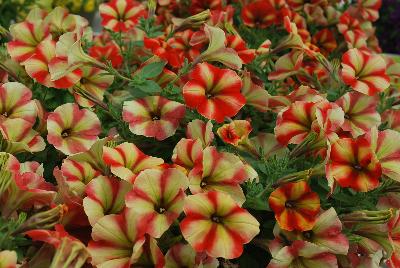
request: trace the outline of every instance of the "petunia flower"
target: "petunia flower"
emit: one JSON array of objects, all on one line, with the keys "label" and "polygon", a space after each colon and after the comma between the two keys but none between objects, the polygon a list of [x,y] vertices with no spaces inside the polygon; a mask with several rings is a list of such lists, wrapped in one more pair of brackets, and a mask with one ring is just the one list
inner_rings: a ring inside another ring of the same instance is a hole
[{"label": "petunia flower", "polygon": [[[205,24],[204,29],[204,33],[208,40],[209,41],[208,48],[200,54],[200,56],[194,62],[217,62],[221,63],[230,68],[237,70],[241,69],[243,63],[237,52],[232,48],[226,47],[227,39],[224,31],[220,28],[212,26]],[[192,36],[191,45],[195,45],[197,43],[193,42],[194,37]]]},{"label": "petunia flower", "polygon": [[210,145],[214,139],[214,134],[212,129],[213,125],[211,121],[204,122],[204,121],[197,119],[195,119],[187,124],[187,128],[186,133],[187,138],[195,140],[198,139],[202,142],[203,148],[204,148]]},{"label": "petunia flower", "polygon": [[109,165],[112,173],[122,179],[132,183],[136,180],[135,179],[140,172],[146,169],[152,168],[156,168],[164,163],[163,159],[149,156],[140,151],[134,144],[125,142],[113,148],[107,147],[103,147],[103,159],[106,164]]},{"label": "petunia flower", "polygon": [[258,0],[250,3],[244,6],[241,12],[241,16],[245,25],[249,27],[266,28],[275,23],[276,22],[278,13],[269,1]]},{"label": "petunia flower", "polygon": [[114,177],[99,176],[94,179],[90,181],[87,185],[85,189],[86,196],[83,200],[83,204],[84,210],[92,227],[95,225],[97,221],[106,215],[114,214],[118,214],[122,212],[125,207],[125,196],[132,188],[131,184],[123,180],[120,180]]},{"label": "petunia flower", "polygon": [[[9,155],[8,163],[6,165],[10,171],[11,175],[8,189],[5,196],[3,194],[3,201],[1,209],[2,215],[6,218],[12,214],[15,211],[19,209],[24,209],[28,210],[33,207],[39,209],[45,206],[49,206],[53,202],[56,195],[55,189],[53,185],[45,181],[43,177],[43,170],[36,166],[36,169],[30,170],[23,170],[16,159]],[[19,171],[15,169],[19,167]]]},{"label": "petunia flower", "polygon": [[203,11],[204,10],[210,9],[211,10],[216,10],[221,9],[222,5],[222,1],[220,0],[193,0],[190,6],[190,10],[191,14],[195,14]]},{"label": "petunia flower", "polygon": [[56,108],[53,112],[48,115],[47,122],[47,128],[48,132],[47,139],[49,143],[62,152],[67,155],[69,155],[89,150],[98,138],[101,129],[100,122],[95,113],[89,110],[83,109],[79,109],[78,105],[71,103],[67,103]]},{"label": "petunia flower", "polygon": [[17,23],[10,26],[10,32],[13,40],[7,43],[7,50],[12,59],[18,62],[22,63],[36,53],[36,49],[40,42],[44,40],[49,36],[49,32],[48,27],[46,27],[41,19],[37,19],[39,20],[33,21],[28,20],[21,22]]},{"label": "petunia flower", "polygon": [[50,73],[51,66],[55,70],[60,69],[64,70],[68,64],[66,59],[56,57],[56,42],[48,38],[39,43],[36,49],[36,53],[24,61],[25,69],[29,76],[47,87],[62,88],[68,88],[72,86],[78,82],[81,77],[82,73],[81,69],[75,68],[68,72],[53,80]]},{"label": "petunia flower", "polygon": [[76,32],[88,27],[89,23],[87,19],[81,16],[73,14],[70,14],[68,9],[60,6],[56,6],[44,19],[44,23],[48,26],[49,30],[53,37],[53,40],[57,40],[62,34],[69,32]]},{"label": "petunia flower", "polygon": [[344,34],[348,31],[356,31],[354,30],[362,31],[361,27],[360,22],[357,18],[351,15],[349,11],[346,11],[340,16],[339,21],[337,25],[337,27],[340,33]]},{"label": "petunia flower", "polygon": [[367,39],[367,35],[366,37],[365,33],[360,30],[356,30],[352,31],[348,30],[350,31],[346,31],[343,35],[349,49],[356,48],[362,50],[368,50]]},{"label": "petunia flower", "polygon": [[280,187],[271,193],[269,200],[269,206],[274,211],[276,219],[281,229],[289,231],[297,230],[300,231],[307,231],[312,229],[315,225],[318,214],[320,210],[320,200],[317,194],[311,190],[306,181],[299,181],[301,182],[288,183]]},{"label": "petunia flower", "polygon": [[198,139],[195,140],[182,138],[176,145],[173,151],[172,159],[173,163],[180,166],[184,168],[188,171],[191,170],[198,161],[201,161],[203,154],[203,147],[201,141]]},{"label": "petunia flower", "polygon": [[145,238],[142,231],[138,228],[138,223],[135,217],[132,210],[126,210],[119,214],[107,215],[99,219],[93,227],[92,232],[92,239],[88,245],[88,250],[92,258],[91,261],[92,265],[107,267],[129,267],[139,259],[143,251],[143,246],[145,242]]},{"label": "petunia flower", "polygon": [[379,186],[379,180],[382,174],[381,164],[379,162],[371,144],[367,139],[362,136],[356,139],[346,138],[340,139],[331,145],[329,157],[329,161],[326,166],[326,172],[328,180],[336,181],[341,187],[349,187],[357,191],[366,192],[374,189]]},{"label": "petunia flower", "polygon": [[354,90],[370,96],[382,91],[389,87],[389,77],[385,74],[386,64],[383,58],[378,55],[365,52],[358,49],[351,49],[342,55],[342,67],[341,76],[345,84],[349,85]]},{"label": "petunia flower", "polygon": [[239,56],[242,60],[244,64],[247,64],[253,61],[256,55],[254,49],[249,49],[246,44],[246,42],[238,35],[234,35],[230,34],[226,36],[227,43],[227,47],[232,48],[237,52]]},{"label": "petunia flower", "polygon": [[102,70],[95,67],[87,66],[81,67],[82,72],[82,76],[79,81],[73,86],[74,96],[76,101],[80,106],[85,107],[91,107],[103,101],[104,93],[109,86],[113,83],[114,77],[106,72]]},{"label": "petunia flower", "polygon": [[349,131],[353,137],[357,137],[365,133],[373,127],[379,126],[381,122],[381,118],[379,114],[376,109],[377,105],[377,99],[357,92],[349,92],[344,95],[335,102],[343,109],[345,114],[344,117],[345,119],[343,125],[340,127],[345,131]]},{"label": "petunia flower", "polygon": [[82,204],[82,199],[85,193],[79,193],[75,191],[69,185],[66,181],[66,179],[63,175],[62,171],[57,167],[53,169],[53,175],[57,182],[57,193],[56,202],[65,205],[68,209],[64,211],[63,216],[61,219],[60,223],[64,226],[72,228],[80,228],[89,226],[88,219],[84,211]]},{"label": "petunia flower", "polygon": [[315,34],[313,35],[312,39],[312,43],[316,45],[320,49],[322,54],[327,55],[336,49],[337,45],[337,43],[334,35],[332,31],[326,28],[324,29],[319,31]]},{"label": "petunia flower", "polygon": [[119,49],[117,45],[113,43],[111,43],[103,46],[97,45],[95,45],[89,48],[89,55],[100,61],[106,64],[109,60],[114,68],[118,68],[122,63],[123,62],[123,58]]},{"label": "petunia flower", "polygon": [[400,133],[396,131],[388,129],[383,131],[378,131],[377,128],[372,128],[370,132],[366,134],[366,138],[371,145],[371,149],[375,154],[380,164],[383,175],[393,180],[400,181],[400,168],[399,164],[400,158],[400,150],[399,143],[397,142],[400,137]]},{"label": "petunia flower", "polygon": [[275,71],[270,73],[269,72],[268,79],[271,80],[282,80],[288,77],[298,73],[298,72],[301,67],[301,66],[303,59],[303,53],[300,51],[295,51],[295,50],[291,52],[282,56],[276,61],[275,66]]},{"label": "petunia flower", "polygon": [[32,124],[20,118],[16,118],[10,119],[0,123],[0,133],[4,142],[2,150],[10,153],[31,152],[31,153],[43,151],[45,149],[46,145],[43,139],[38,132],[32,129]]},{"label": "petunia flower", "polygon": [[146,17],[147,13],[144,6],[140,3],[133,0],[112,0],[108,2],[100,4],[99,9],[101,18],[102,18],[101,24],[107,29],[117,32],[126,32],[133,29],[137,24],[141,17]]},{"label": "petunia flower", "polygon": [[388,128],[396,131],[400,132],[400,110],[389,109],[382,113],[382,123],[385,123]]},{"label": "petunia flower", "polygon": [[137,218],[141,223],[145,225],[144,229],[146,233],[155,238],[159,238],[170,226],[173,222],[179,216],[183,209],[183,203],[186,196],[184,192],[188,186],[188,180],[184,173],[174,168],[166,169],[148,169],[141,172],[135,180],[132,190],[126,196],[126,206],[135,212]]},{"label": "petunia flower", "polygon": [[381,8],[382,2],[381,0],[358,0],[357,3],[357,10],[359,11],[362,18],[369,21],[376,21],[379,17],[379,9]]},{"label": "petunia flower", "polygon": [[184,62],[184,58],[182,53],[181,53],[180,49],[172,47],[171,44],[165,41],[161,38],[150,38],[144,37],[144,47],[150,50],[153,54],[166,61],[171,66],[174,68],[180,68]]},{"label": "petunia flower", "polygon": [[181,230],[184,237],[193,248],[198,252],[205,251],[210,257],[220,257],[228,259],[239,257],[242,253],[243,249],[242,245],[251,241],[259,232],[259,223],[253,216],[244,209],[238,206],[235,202],[229,195],[215,191],[188,196],[185,200],[184,211],[186,215],[180,225]]},{"label": "petunia flower", "polygon": [[308,139],[309,135],[313,133],[318,137],[309,144],[310,149],[316,149],[326,147],[327,141],[333,139],[334,141],[337,137],[336,133],[344,121],[344,112],[337,104],[325,101],[326,100],[318,101],[320,99],[315,97],[314,101],[295,101],[292,105],[281,111],[278,115],[275,131],[276,138],[282,145],[293,144],[299,144]]},{"label": "petunia flower", "polygon": [[165,268],[169,268],[190,267],[197,268],[201,267],[208,268],[214,268],[218,267],[219,263],[216,258],[208,257],[206,254],[198,253],[188,244],[179,243],[172,246],[168,251],[165,257]]},{"label": "petunia flower", "polygon": [[178,128],[179,124],[185,113],[185,109],[184,105],[174,101],[172,101],[160,96],[149,96],[145,98],[124,102],[122,116],[124,121],[129,123],[129,127],[132,133],[149,137],[153,137],[159,140],[163,140],[175,134],[176,129]]},{"label": "petunia flower", "polygon": [[32,240],[37,241],[42,241],[50,245],[55,248],[55,252],[51,259],[50,267],[79,267],[84,265],[89,257],[89,254],[84,244],[76,238],[70,235],[66,232],[62,224],[57,224],[54,231],[42,229],[27,231],[25,234],[32,238]]},{"label": "petunia flower", "polygon": [[35,122],[37,115],[37,110],[35,102],[32,98],[32,94],[31,90],[22,84],[17,82],[9,82],[2,84],[0,82],[0,123],[9,118],[18,118],[23,119],[29,123],[33,125]]},{"label": "petunia flower", "polygon": [[0,252],[0,267],[5,268],[16,268],[17,266],[17,253],[14,251],[7,250],[3,250],[1,251]]},{"label": "petunia flower", "polygon": [[77,161],[69,159],[65,159],[61,166],[61,171],[63,176],[71,191],[79,196],[83,197],[85,192],[86,185],[93,179],[101,175],[101,172],[93,168],[92,165],[87,162],[83,161]]},{"label": "petunia flower", "polygon": [[241,94],[245,97],[246,101],[246,105],[252,106],[256,109],[261,112],[265,112],[269,111],[270,107],[270,100],[274,98],[269,95],[268,91],[264,87],[262,83],[261,84],[257,81],[253,81],[253,79],[250,72],[246,71],[242,73],[242,83]]},{"label": "petunia flower", "polygon": [[299,267],[306,268],[315,268],[319,267],[330,268],[337,268],[338,266],[337,260],[335,255],[327,252],[325,248],[316,245],[312,243],[300,240],[296,240],[290,245],[285,245],[281,239],[276,238],[269,244],[269,248],[272,256],[272,259],[266,268],[295,268]]},{"label": "petunia flower", "polygon": [[189,181],[189,189],[193,194],[212,191],[218,191],[223,192],[231,196],[238,204],[243,204],[246,199],[240,186],[245,180],[249,178],[245,165],[240,158],[233,154],[224,152],[218,152],[215,147],[208,147],[204,149],[201,162],[197,162],[188,175]]},{"label": "petunia flower", "polygon": [[285,231],[280,229],[278,225],[275,226],[279,228],[274,228],[274,234],[277,238],[281,234],[287,239],[291,241],[300,240],[306,241],[314,244],[325,249],[328,252],[334,254],[347,255],[349,248],[349,242],[346,236],[342,232],[342,224],[334,208],[332,207],[327,210],[321,213],[316,220],[314,227],[310,230],[303,232],[296,231],[292,232]]},{"label": "petunia flower", "polygon": [[[174,37],[168,40],[167,42],[170,47],[177,50],[181,54],[187,59],[190,61],[194,61],[200,54],[203,47],[203,44],[190,45],[190,41],[194,34],[194,33],[195,32],[190,29],[188,29],[181,32],[177,32],[174,36]],[[168,54],[171,51],[167,51]]]},{"label": "petunia flower", "polygon": [[248,137],[252,129],[250,122],[246,120],[233,120],[230,124],[225,124],[219,128],[218,128],[217,132],[219,137],[226,143],[228,143],[232,145],[237,146],[242,143],[245,143],[248,139]]},{"label": "petunia flower", "polygon": [[225,117],[231,117],[237,114],[239,110],[243,107],[246,101],[244,97],[240,92],[242,84],[240,77],[233,70],[221,69],[207,63],[202,63],[197,65],[190,74],[190,80],[183,86],[183,95],[187,106],[196,109],[200,114],[209,119],[213,119],[220,123],[223,122]]}]

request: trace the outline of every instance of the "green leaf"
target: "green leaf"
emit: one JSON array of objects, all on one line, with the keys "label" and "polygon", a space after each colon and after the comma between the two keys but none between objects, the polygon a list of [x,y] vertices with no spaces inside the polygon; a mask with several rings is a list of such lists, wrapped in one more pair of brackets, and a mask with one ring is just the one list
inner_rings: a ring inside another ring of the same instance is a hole
[{"label": "green leaf", "polygon": [[155,82],[151,80],[146,80],[140,83],[136,84],[135,83],[135,87],[144,92],[150,94],[155,94],[161,92],[161,87]]},{"label": "green leaf", "polygon": [[165,61],[162,61],[158,62],[154,62],[147,65],[142,68],[137,74],[138,75],[143,79],[147,79],[157,77],[162,71],[166,63]]},{"label": "green leaf", "polygon": [[244,204],[243,203],[243,207],[250,209],[258,210],[263,211],[271,211],[271,208],[270,210],[269,205],[266,198],[264,197],[252,197],[246,196],[246,200]]}]

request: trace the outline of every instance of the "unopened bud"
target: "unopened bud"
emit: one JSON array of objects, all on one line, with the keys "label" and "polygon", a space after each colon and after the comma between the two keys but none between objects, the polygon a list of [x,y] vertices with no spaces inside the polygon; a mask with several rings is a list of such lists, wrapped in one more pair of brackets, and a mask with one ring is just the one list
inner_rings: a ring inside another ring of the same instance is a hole
[{"label": "unopened bud", "polygon": [[59,205],[49,210],[37,213],[33,215],[18,228],[15,232],[16,233],[20,233],[36,229],[50,229],[60,222],[67,209],[68,208],[64,205]]},{"label": "unopened bud", "polygon": [[354,211],[350,213],[340,216],[341,221],[347,223],[365,223],[382,224],[387,222],[392,218],[393,214],[393,213],[392,209],[388,209],[386,210],[371,211],[365,210]]},{"label": "unopened bud", "polygon": [[201,12],[181,20],[181,19],[174,18],[172,22],[176,25],[175,26],[174,32],[177,32],[182,31],[188,29],[197,29],[201,27],[204,23],[206,23],[211,16],[211,13],[209,9],[206,10]]}]

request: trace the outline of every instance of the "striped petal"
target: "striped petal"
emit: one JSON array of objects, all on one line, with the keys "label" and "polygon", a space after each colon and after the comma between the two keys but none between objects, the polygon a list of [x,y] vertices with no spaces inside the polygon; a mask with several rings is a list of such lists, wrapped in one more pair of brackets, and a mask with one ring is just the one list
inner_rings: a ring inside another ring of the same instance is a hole
[{"label": "striped petal", "polygon": [[6,148],[4,148],[5,151],[11,153],[17,153],[25,151],[33,153],[34,152],[39,152],[45,149],[46,145],[43,139],[38,132],[32,129],[32,125],[31,123],[20,118],[16,118],[10,119],[0,123],[0,132],[2,136],[6,141]]},{"label": "striped petal", "polygon": [[165,162],[162,159],[153,157],[146,155],[137,148],[134,144],[125,142],[115,147],[116,148],[103,147],[103,159],[106,164],[110,166],[112,173],[120,178],[129,182],[133,183],[137,175],[142,171],[146,169],[158,167]]},{"label": "striped petal", "polygon": [[6,120],[8,118],[20,118],[33,124],[35,123],[37,114],[37,110],[35,102],[32,100],[32,94],[31,90],[22,84],[17,82],[8,82],[0,85],[0,121]]},{"label": "striped petal", "polygon": [[139,258],[143,251],[143,245],[145,242],[142,232],[137,227],[137,222],[131,211],[127,210],[122,213],[115,215],[108,215],[103,217],[97,221],[92,230],[92,241],[89,241],[88,250],[92,258],[91,262],[94,266],[109,268],[124,268],[128,266]]},{"label": "striped petal", "polygon": [[168,229],[175,219],[177,219],[183,209],[183,203],[185,196],[184,192],[188,186],[188,179],[182,172],[177,169],[148,169],[141,172],[134,182],[133,189],[126,195],[126,205],[135,212],[139,221],[145,225],[145,231],[153,237],[158,238]]},{"label": "striped petal", "polygon": [[366,133],[371,128],[379,126],[381,122],[381,118],[379,114],[376,110],[377,104],[378,104],[376,99],[357,92],[349,92],[344,95],[339,99],[336,102],[343,110],[345,114],[345,119],[343,125],[340,127],[345,131],[349,131],[353,137],[357,137],[361,135]]},{"label": "striped petal", "polygon": [[295,230],[304,231],[310,230],[314,227],[316,220],[316,216],[318,215],[320,208],[320,200],[317,194],[313,192],[305,181],[302,181],[294,183],[289,183],[282,186],[272,192],[269,198],[269,205],[275,214],[275,217],[281,229],[291,231]]},{"label": "striped petal", "polygon": [[100,122],[95,113],[89,110],[83,109],[79,109],[78,105],[72,103],[68,103],[60,106],[55,109],[54,112],[50,113],[47,120],[47,128],[48,132],[47,139],[53,146],[65,154],[69,155],[89,150],[98,138],[101,129]]},{"label": "striped petal", "polygon": [[96,222],[106,215],[113,214],[119,214],[124,209],[125,205],[125,196],[132,186],[128,182],[119,180],[115,177],[111,177],[99,176],[91,181],[87,186],[85,190],[87,196],[83,200],[83,207],[91,225],[94,226]]},{"label": "striped petal", "polygon": [[186,198],[184,208],[186,216],[180,225],[181,230],[184,237],[197,252],[205,251],[210,257],[221,257],[229,259],[239,257],[243,250],[242,245],[251,241],[259,232],[259,224],[255,218],[244,209],[240,208],[229,195],[214,191],[193,195]]},{"label": "striped petal", "polygon": [[342,56],[342,70],[341,75],[344,83],[350,86],[355,90],[364,94],[371,96],[388,88],[390,84],[389,78],[386,74],[386,65],[385,61],[381,56],[365,52],[358,49],[350,49]]},{"label": "striped petal", "polygon": [[201,163],[197,163],[194,168],[190,171],[188,175],[190,183],[189,188],[193,194],[217,190],[230,195],[240,204],[244,203],[245,199],[244,195],[239,185],[241,183],[248,179],[248,173],[246,172],[246,168],[240,158],[230,153],[221,153],[217,151],[215,147],[208,147],[204,149]]},{"label": "striped petal", "polygon": [[129,101],[124,102],[123,111],[123,120],[129,123],[129,127],[132,133],[149,137],[154,137],[158,140],[163,140],[175,134],[175,132],[179,124],[185,113],[185,106],[177,102],[171,101],[163,97],[157,96],[150,96],[142,99]]},{"label": "striped petal", "polygon": [[379,180],[382,173],[381,165],[374,153],[371,143],[363,137],[355,139],[345,138],[337,140],[331,147],[329,158],[330,158],[330,162],[326,166],[326,171],[328,179],[334,179],[343,187],[350,187],[357,191],[365,192],[373,189],[379,186]]},{"label": "striped petal", "polygon": [[106,3],[100,4],[99,9],[102,20],[102,25],[107,29],[117,32],[126,32],[133,29],[136,25],[141,17],[145,17],[147,13],[144,7],[141,3],[131,0],[112,0]]},{"label": "striped petal", "polygon": [[194,167],[194,166],[197,161],[201,161],[202,153],[203,149],[201,141],[198,138],[197,140],[187,139],[182,138],[177,144],[174,149],[172,159],[172,161],[176,164],[185,168],[189,170]]},{"label": "striped petal", "polygon": [[207,123],[201,120],[197,119],[195,119],[187,124],[187,129],[186,134],[187,138],[195,140],[199,139],[202,143],[203,147],[204,148],[210,145],[214,139],[214,134],[212,129],[213,125],[211,121],[207,121]]},{"label": "striped petal", "polygon": [[280,143],[284,145],[291,144],[297,144],[301,143],[304,139],[311,131],[311,127],[312,123],[316,118],[315,112],[316,110],[316,104],[313,102],[297,101],[284,110],[279,113],[275,129],[275,135],[277,139]]},{"label": "striped petal", "polygon": [[400,181],[400,167],[399,163],[400,159],[400,147],[398,141],[400,137],[400,133],[396,131],[388,129],[383,131],[378,131],[375,127],[367,134],[367,138],[371,144],[371,148],[375,153],[377,157],[382,168],[382,174],[396,181]]},{"label": "striped petal", "polygon": [[224,118],[234,116],[245,105],[245,98],[240,92],[242,84],[240,77],[233,70],[221,69],[213,66],[207,63],[202,63],[197,65],[190,74],[190,80],[183,86],[183,95],[187,106],[197,110],[200,114],[209,119],[213,119],[219,122],[223,122]]}]

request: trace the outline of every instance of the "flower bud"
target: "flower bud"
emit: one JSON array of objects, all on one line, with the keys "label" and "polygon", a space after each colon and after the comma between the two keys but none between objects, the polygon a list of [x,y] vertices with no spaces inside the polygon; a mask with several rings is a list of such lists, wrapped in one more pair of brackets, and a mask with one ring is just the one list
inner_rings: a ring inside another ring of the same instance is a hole
[{"label": "flower bud", "polygon": [[175,32],[183,31],[187,29],[197,29],[201,27],[204,23],[206,23],[211,16],[211,13],[209,9],[206,10],[201,12],[197,14],[191,16],[184,19],[173,18],[172,20],[175,26],[174,31]]}]

